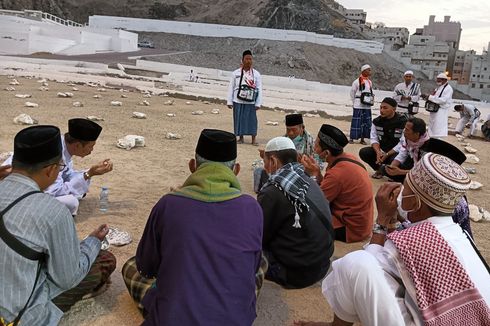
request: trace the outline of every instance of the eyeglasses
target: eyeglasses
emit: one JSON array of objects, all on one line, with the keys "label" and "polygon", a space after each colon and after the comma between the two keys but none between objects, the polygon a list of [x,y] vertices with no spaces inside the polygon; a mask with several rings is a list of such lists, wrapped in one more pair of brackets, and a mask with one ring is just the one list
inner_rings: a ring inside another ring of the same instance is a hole
[{"label": "eyeglasses", "polygon": [[66,165],[64,162],[60,163],[62,162],[58,163],[59,170],[62,171],[65,169]]}]

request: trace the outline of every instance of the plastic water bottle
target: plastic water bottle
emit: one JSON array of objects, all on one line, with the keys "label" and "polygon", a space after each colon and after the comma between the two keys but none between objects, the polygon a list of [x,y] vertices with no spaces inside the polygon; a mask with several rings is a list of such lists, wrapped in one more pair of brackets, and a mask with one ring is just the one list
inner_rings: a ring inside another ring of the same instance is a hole
[{"label": "plastic water bottle", "polygon": [[108,201],[109,195],[109,191],[107,187],[105,186],[103,186],[100,193],[99,200],[99,207],[100,211],[105,212],[108,210],[109,205]]}]

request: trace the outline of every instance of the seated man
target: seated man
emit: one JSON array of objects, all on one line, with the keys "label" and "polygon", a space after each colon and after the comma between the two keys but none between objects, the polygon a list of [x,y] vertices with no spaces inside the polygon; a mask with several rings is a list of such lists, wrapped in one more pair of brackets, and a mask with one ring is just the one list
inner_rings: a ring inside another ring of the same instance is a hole
[{"label": "seated man", "polygon": [[[370,243],[363,250],[355,251],[332,263],[332,272],[323,280],[322,290],[335,314],[333,324],[322,325],[351,325],[355,322],[368,325],[490,325],[490,285],[487,267],[459,226],[452,221],[451,215],[455,206],[468,189],[471,181],[463,168],[448,158],[434,153],[427,153],[409,173],[402,187],[395,183],[386,183],[379,190],[376,196],[378,216]],[[413,224],[401,231],[394,231],[392,225],[396,220],[397,196],[402,196],[402,209],[409,211],[408,218]],[[297,323],[297,325],[308,325],[308,323]]]},{"label": "seated man", "polygon": [[485,122],[482,124],[481,128],[482,134],[483,132],[484,140],[486,141],[490,141],[490,114],[489,114]]},{"label": "seated man", "polygon": [[334,251],[333,231],[329,206],[321,190],[314,180],[304,173],[304,168],[297,160],[298,155],[294,143],[287,137],[275,137],[266,144],[264,159],[265,167],[270,176],[269,180],[260,191],[257,199],[263,211],[264,219],[264,229],[262,247],[269,264],[265,278],[275,282],[287,288],[303,288],[313,284],[324,277],[330,265],[330,258]]},{"label": "seated man", "polygon": [[262,210],[255,199],[241,193],[239,182],[235,175],[239,173],[239,165],[235,163],[237,152],[237,143],[235,135],[221,130],[204,129],[201,134],[196,149],[195,159],[191,159],[189,163],[191,174],[182,186],[175,191],[162,197],[153,208],[137,249],[136,257],[129,260],[123,267],[123,277],[131,296],[143,309],[145,320],[144,325],[251,325],[256,317],[256,288],[261,288],[265,270],[261,269],[256,282],[256,273],[267,264],[261,261],[261,250],[263,223]]},{"label": "seated man", "polygon": [[396,182],[403,182],[406,175],[416,162],[420,159],[421,155],[420,149],[425,143],[429,139],[429,135],[427,131],[425,121],[419,118],[413,117],[406,122],[404,130],[404,137],[396,148],[399,149],[398,155],[394,159],[391,164],[382,167],[381,172]]},{"label": "seated man", "polygon": [[459,112],[460,116],[456,128],[456,134],[464,135],[463,134],[464,129],[467,124],[470,124],[470,130],[468,138],[472,138],[475,134],[477,124],[479,120],[481,113],[474,105],[468,104],[460,104],[454,106],[455,111]]},{"label": "seated man", "polygon": [[348,144],[348,140],[341,130],[333,126],[325,124],[321,127],[315,142],[315,151],[328,165],[324,176],[321,175],[321,170],[313,157],[303,156],[302,161],[308,174],[315,177],[329,203],[333,218],[333,226],[335,230],[335,240],[347,242],[355,242],[364,240],[369,236],[373,223],[373,198],[372,185],[365,167],[352,155],[344,152],[343,148]]},{"label": "seated man", "polygon": [[379,180],[383,175],[380,170],[381,164],[389,164],[392,162],[399,150],[398,147],[401,138],[403,138],[403,130],[407,120],[405,116],[396,112],[397,106],[397,102],[392,98],[386,97],[382,102],[380,106],[380,116],[374,119],[371,128],[371,136],[370,138],[371,146],[362,148],[359,152],[359,156],[364,162],[368,163],[375,172],[372,177]]},{"label": "seated man", "polygon": [[41,193],[56,180],[59,171],[63,166],[62,159],[62,148],[59,128],[52,126],[34,126],[22,130],[15,136],[12,166],[12,173],[0,182],[0,209],[1,213],[0,244],[0,324],[15,325],[20,321],[20,325],[57,325],[63,314],[67,310],[84,296],[99,291],[116,267],[115,257],[107,251],[101,251],[101,241],[109,231],[107,225],[101,225],[84,240],[79,242],[73,220],[67,208],[51,196]]},{"label": "seated man", "polygon": [[[62,159],[64,163],[64,167],[60,172],[55,182],[49,187],[45,191],[67,206],[73,217],[77,214],[80,199],[84,197],[88,190],[91,178],[97,175],[101,175],[111,171],[114,165],[107,159],[93,166],[89,169],[84,171],[74,171],[73,165],[72,156],[84,157],[90,155],[103,128],[96,123],[86,119],[76,118],[68,121],[68,132],[62,138],[62,144],[63,148],[62,155]],[[10,164],[12,156],[2,164]]]}]

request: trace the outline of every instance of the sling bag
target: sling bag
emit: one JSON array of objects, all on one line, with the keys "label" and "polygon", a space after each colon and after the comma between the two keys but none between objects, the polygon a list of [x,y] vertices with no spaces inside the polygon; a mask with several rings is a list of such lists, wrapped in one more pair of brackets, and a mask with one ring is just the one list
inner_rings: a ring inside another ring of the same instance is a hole
[{"label": "sling bag", "polygon": [[[237,95],[237,98],[243,101],[248,102],[255,102],[256,99],[258,94],[257,89],[248,85],[243,85],[242,82],[244,73],[242,68]],[[252,77],[253,75],[253,68],[252,70]]]},{"label": "sling bag", "polygon": [[[414,115],[418,113],[419,111],[419,103],[410,101],[407,108],[408,112],[410,115]],[[414,96],[412,95],[417,94],[420,88],[420,86],[418,83],[414,83],[411,88],[409,96]]]},{"label": "sling bag", "polygon": [[41,269],[41,265],[46,259],[46,254],[34,250],[24,244],[8,231],[5,225],[4,220],[4,214],[8,212],[12,207],[25,198],[31,195],[38,193],[43,193],[40,191],[33,191],[26,193],[16,199],[10,204],[2,211],[0,213],[0,238],[14,251],[25,258],[34,261],[38,261],[37,271],[33,288],[29,297],[24,307],[20,311],[16,318],[9,325],[17,326],[22,316],[26,310],[35,290],[40,275]]},{"label": "sling bag", "polygon": [[[425,104],[426,111],[433,113],[435,113],[439,111],[440,105],[429,100],[427,100]],[[439,99],[442,95],[442,94],[447,86],[448,84],[447,82],[446,84],[441,91],[439,95]]]},{"label": "sling bag", "polygon": [[363,84],[360,76],[359,78],[359,82],[361,93],[360,99],[361,103],[365,105],[372,106],[374,105],[374,95],[372,89],[372,83],[369,92],[364,91],[365,87],[364,82]]}]

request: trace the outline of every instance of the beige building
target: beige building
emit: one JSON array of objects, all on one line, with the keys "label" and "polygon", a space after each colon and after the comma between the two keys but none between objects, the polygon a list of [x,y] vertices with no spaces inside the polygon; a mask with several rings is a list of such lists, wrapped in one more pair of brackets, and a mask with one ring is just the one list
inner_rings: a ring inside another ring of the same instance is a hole
[{"label": "beige building", "polygon": [[472,67],[472,63],[476,55],[476,51],[472,50],[467,51],[457,50],[455,54],[454,65],[453,63],[452,74],[451,79],[458,83],[458,84],[465,85],[469,84],[471,73]]},{"label": "beige building", "polygon": [[469,83],[469,95],[476,99],[490,101],[490,41],[487,48],[482,55],[478,55],[474,56]]},{"label": "beige building", "polygon": [[366,22],[367,12],[361,9],[348,9],[336,2],[332,3],[328,5],[331,9],[333,9],[339,13],[351,22],[356,25],[361,25],[359,26],[366,24]]},{"label": "beige building", "polygon": [[367,27],[363,30],[367,35],[375,40],[383,43],[387,46],[392,50],[397,50],[404,47],[408,43],[409,39],[409,30],[404,27],[394,27],[376,26],[371,28]]}]

